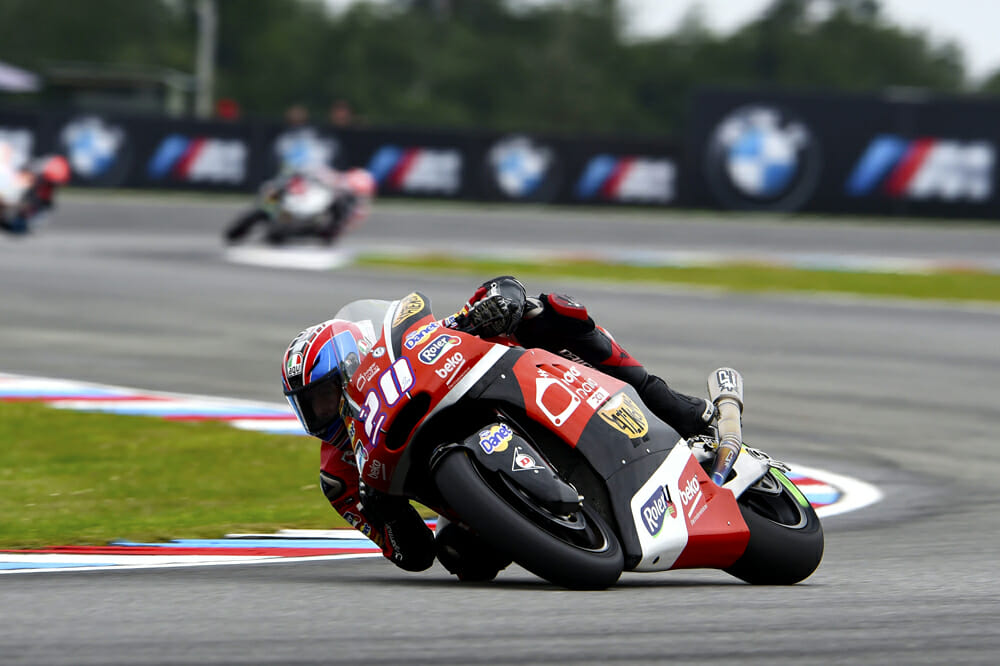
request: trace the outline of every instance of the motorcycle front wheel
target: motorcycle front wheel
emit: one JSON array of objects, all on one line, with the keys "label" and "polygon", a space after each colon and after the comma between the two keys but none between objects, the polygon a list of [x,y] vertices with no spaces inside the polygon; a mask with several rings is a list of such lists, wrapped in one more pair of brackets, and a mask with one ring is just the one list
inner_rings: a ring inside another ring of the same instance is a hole
[{"label": "motorcycle front wheel", "polygon": [[780,470],[772,468],[759,482],[745,491],[738,501],[739,507],[750,532],[749,542],[742,556],[725,571],[751,584],[774,585],[788,585],[797,583],[809,577],[817,568],[822,558],[824,546],[823,530],[815,511],[807,499]]},{"label": "motorcycle front wheel", "polygon": [[445,455],[436,468],[433,481],[454,512],[494,548],[509,555],[519,565],[554,584],[571,589],[603,589],[611,586],[619,579],[624,567],[624,557],[620,543],[613,531],[597,512],[584,503],[578,511],[568,514],[553,514],[503,477],[481,470],[463,449],[457,449]]},{"label": "motorcycle front wheel", "polygon": [[242,240],[260,223],[268,219],[268,215],[261,211],[255,210],[249,212],[238,218],[226,229],[224,236],[227,243],[235,243]]}]

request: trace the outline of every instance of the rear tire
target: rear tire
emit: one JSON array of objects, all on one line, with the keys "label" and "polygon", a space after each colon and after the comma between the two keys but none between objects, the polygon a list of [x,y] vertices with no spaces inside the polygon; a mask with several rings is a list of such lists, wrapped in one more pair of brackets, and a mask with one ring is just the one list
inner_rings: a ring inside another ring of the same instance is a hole
[{"label": "rear tire", "polygon": [[603,589],[615,584],[624,569],[624,558],[620,543],[613,531],[595,510],[584,504],[581,510],[571,515],[555,516],[536,504],[501,477],[482,472],[464,449],[456,449],[443,456],[434,473],[435,484],[453,511],[495,549],[510,555],[513,560],[529,571],[555,584],[572,589]]},{"label": "rear tire", "polygon": [[817,568],[822,558],[824,546],[823,530],[816,512],[800,492],[789,488],[790,481],[778,470],[772,468],[762,480],[747,490],[738,500],[742,515],[750,531],[750,537],[745,553],[726,572],[751,584],[770,585],[788,585],[797,583],[809,577]]}]

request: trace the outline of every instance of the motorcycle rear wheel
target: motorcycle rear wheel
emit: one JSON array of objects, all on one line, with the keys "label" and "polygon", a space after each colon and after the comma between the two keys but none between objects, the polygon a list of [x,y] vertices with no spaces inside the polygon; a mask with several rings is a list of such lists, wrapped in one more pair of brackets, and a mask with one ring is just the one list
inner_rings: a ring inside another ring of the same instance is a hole
[{"label": "motorcycle rear wheel", "polygon": [[574,514],[554,515],[508,482],[482,471],[464,450],[456,449],[445,456],[436,467],[434,481],[451,508],[491,546],[507,554],[522,567],[555,584],[566,588],[595,590],[609,587],[617,581],[624,569],[624,557],[621,546],[614,532],[597,512],[585,504]]},{"label": "motorcycle rear wheel", "polygon": [[797,583],[809,577],[817,568],[822,558],[824,546],[823,530],[816,512],[803,495],[781,471],[772,468],[763,479],[743,493],[738,502],[743,517],[750,531],[750,538],[744,554],[725,571],[751,584],[770,585],[788,585]]}]

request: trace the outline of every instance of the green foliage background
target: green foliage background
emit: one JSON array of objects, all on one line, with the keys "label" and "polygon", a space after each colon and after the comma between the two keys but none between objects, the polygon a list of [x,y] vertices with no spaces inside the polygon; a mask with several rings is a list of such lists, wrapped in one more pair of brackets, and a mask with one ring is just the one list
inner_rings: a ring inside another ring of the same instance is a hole
[{"label": "green foliage background", "polygon": [[[683,125],[687,100],[696,88],[709,85],[757,85],[849,91],[878,91],[890,86],[917,86],[940,92],[1000,92],[1000,72],[976,86],[968,80],[960,47],[890,24],[877,0],[773,0],[761,16],[726,37],[712,33],[696,11],[672,34],[638,43],[623,37],[621,6],[617,0],[566,0],[533,6],[501,0],[406,0],[376,4],[362,2],[337,15],[320,0],[217,0],[219,19],[216,94],[237,100],[247,115],[278,116],[293,103],[303,104],[322,122],[333,100],[345,99],[368,124],[668,135]],[[69,61],[161,67],[192,73],[197,31],[196,0],[0,0],[0,59],[44,73],[52,63]]]}]

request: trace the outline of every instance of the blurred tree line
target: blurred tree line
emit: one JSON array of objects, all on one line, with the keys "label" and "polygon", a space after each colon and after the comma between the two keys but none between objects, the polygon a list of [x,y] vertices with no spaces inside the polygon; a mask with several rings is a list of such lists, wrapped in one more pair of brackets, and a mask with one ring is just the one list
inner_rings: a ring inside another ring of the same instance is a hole
[{"label": "blurred tree line", "polygon": [[[245,114],[278,116],[294,103],[303,105],[321,122],[334,100],[346,100],[368,124],[650,134],[669,134],[679,127],[689,95],[705,85],[754,86],[873,92],[891,86],[914,86],[941,92],[1000,92],[1000,72],[974,87],[968,80],[959,46],[932,42],[924,33],[905,30],[888,22],[877,0],[773,0],[761,16],[725,37],[710,31],[699,12],[691,12],[674,33],[640,41],[626,38],[618,0],[569,0],[539,4],[500,0],[406,0],[376,4],[358,3],[335,15],[322,0],[217,0],[218,28],[216,96],[235,99]],[[44,74],[47,64],[62,61],[153,66],[193,72],[197,34],[196,0],[0,0],[0,59]]]}]

